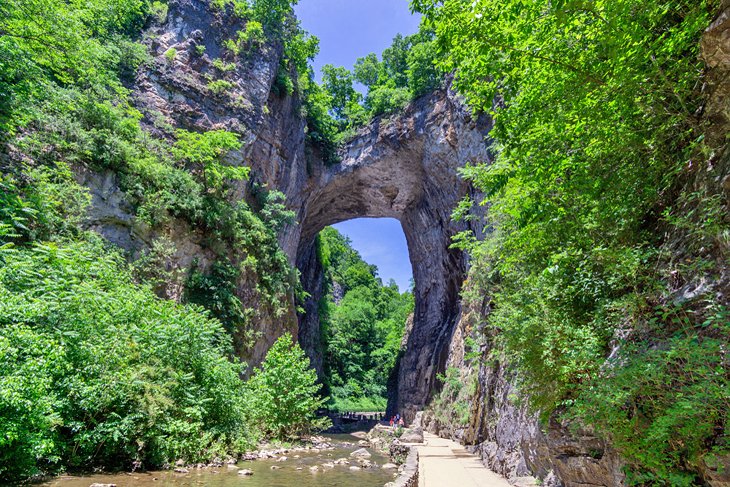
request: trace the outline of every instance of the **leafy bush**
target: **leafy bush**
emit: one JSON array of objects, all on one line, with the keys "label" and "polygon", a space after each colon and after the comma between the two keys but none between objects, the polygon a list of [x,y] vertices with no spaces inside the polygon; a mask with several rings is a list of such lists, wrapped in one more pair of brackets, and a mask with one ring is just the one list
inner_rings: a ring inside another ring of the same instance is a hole
[{"label": "leafy bush", "polygon": [[180,458],[195,462],[240,449],[255,438],[246,430],[246,401],[241,380],[242,365],[228,361],[232,343],[218,321],[211,319],[196,307],[185,307],[156,298],[149,288],[134,285],[122,257],[95,237],[67,245],[39,244],[3,252],[0,270],[0,327],[2,331],[0,363],[0,421],[11,434],[5,436],[0,475],[6,479],[31,474],[47,468],[159,466]]},{"label": "leafy bush", "polygon": [[652,485],[668,483],[674,486],[697,486],[699,481],[695,472],[685,472],[686,465],[696,465],[704,457],[725,454],[730,446],[727,433],[730,405],[730,379],[725,372],[723,349],[730,339],[730,313],[724,308],[714,308],[701,326],[709,332],[699,336],[690,319],[679,309],[656,309],[651,325],[660,329],[647,329],[655,336],[666,336],[665,323],[670,323],[672,333],[658,348],[651,338],[626,342],[612,363],[600,372],[581,393],[575,403],[575,413],[603,431],[610,431],[615,444],[633,464],[628,470],[629,482],[634,485]]},{"label": "leafy bush", "polygon": [[475,398],[477,379],[476,371],[470,368],[464,377],[461,370],[455,367],[447,367],[445,374],[438,374],[437,378],[440,383],[441,389],[429,406],[438,421],[443,425],[463,427],[468,424],[473,402]]},{"label": "leafy bush", "polygon": [[19,243],[61,236],[72,237],[78,233],[78,226],[90,202],[90,198],[87,192],[77,184],[71,172],[66,164],[60,163],[54,168],[41,167],[36,169],[26,168],[25,177],[33,184],[22,192],[13,176],[0,174],[0,244]]},{"label": "leafy bush", "polygon": [[386,410],[387,406],[387,398],[380,396],[372,396],[368,397],[351,395],[348,391],[343,390],[339,391],[335,390],[331,403],[328,406],[330,410],[344,412],[381,412]]},{"label": "leafy bush", "polygon": [[317,376],[303,350],[293,340],[291,335],[287,333],[277,340],[267,354],[260,368],[257,368],[248,385],[252,400],[252,414],[270,438],[291,438],[310,433],[314,429],[324,429],[326,421],[315,421],[315,413],[326,401],[319,397],[320,386],[317,381]]},{"label": "leafy bush", "polygon": [[215,80],[208,83],[208,88],[213,94],[217,95],[221,95],[229,91],[233,86],[232,82],[225,80]]}]

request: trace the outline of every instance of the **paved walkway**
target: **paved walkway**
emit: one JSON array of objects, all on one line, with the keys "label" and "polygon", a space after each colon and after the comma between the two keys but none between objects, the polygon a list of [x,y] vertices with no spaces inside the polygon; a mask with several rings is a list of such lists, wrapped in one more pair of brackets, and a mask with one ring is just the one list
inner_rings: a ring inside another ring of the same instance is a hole
[{"label": "paved walkway", "polygon": [[460,445],[452,441],[440,438],[426,432],[424,436],[425,446],[418,446],[419,460],[419,487],[511,487],[509,483],[502,477],[492,472],[485,467],[477,456],[469,453]]}]

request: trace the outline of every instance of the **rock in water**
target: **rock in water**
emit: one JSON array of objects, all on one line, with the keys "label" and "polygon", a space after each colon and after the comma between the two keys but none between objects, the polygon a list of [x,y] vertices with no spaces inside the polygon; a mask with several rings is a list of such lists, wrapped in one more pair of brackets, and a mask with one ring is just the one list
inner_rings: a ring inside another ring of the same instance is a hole
[{"label": "rock in water", "polygon": [[365,448],[361,448],[359,449],[354,451],[349,455],[352,457],[363,457],[367,458],[371,457],[371,453],[367,450]]},{"label": "rock in water", "polygon": [[251,476],[253,475],[253,471],[249,469],[242,469],[238,471],[238,475],[245,476]]}]

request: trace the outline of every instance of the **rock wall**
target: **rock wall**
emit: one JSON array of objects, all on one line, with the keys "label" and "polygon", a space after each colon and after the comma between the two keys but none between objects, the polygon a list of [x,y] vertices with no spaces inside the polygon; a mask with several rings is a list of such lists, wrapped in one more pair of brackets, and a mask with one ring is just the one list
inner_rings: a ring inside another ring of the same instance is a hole
[{"label": "rock wall", "polygon": [[[465,424],[444,420],[432,409],[427,411],[423,420],[425,428],[436,434],[454,439],[472,447],[482,458],[485,465],[504,476],[517,485],[538,485],[537,480],[548,487],[613,487],[623,485],[622,463],[618,455],[610,446],[591,432],[576,425],[560,422],[553,416],[546,425],[540,423],[538,416],[528,410],[525,399],[516,387],[516,377],[509,363],[489,358],[494,347],[493,337],[485,335],[485,322],[489,314],[489,305],[477,310],[466,304],[462,312],[450,345],[447,366],[459,369],[461,382],[465,384],[475,379],[476,387],[473,395],[461,399],[469,402],[469,419]],[[466,337],[487,336],[487,341],[481,345],[477,362],[465,355]],[[455,404],[446,404],[446,408],[455,407]]]},{"label": "rock wall", "polygon": [[[234,191],[234,198],[253,202],[255,187],[259,185],[282,191],[290,197],[289,206],[297,210],[307,176],[305,154],[305,123],[300,114],[301,108],[298,98],[278,93],[275,84],[283,49],[279,44],[268,42],[246,46],[243,54],[235,55],[223,48],[225,41],[237,37],[238,32],[245,29],[245,22],[234,14],[231,7],[221,11],[211,7],[208,0],[170,0],[166,18],[154,21],[145,31],[142,39],[152,59],[139,69],[132,89],[135,105],[143,114],[142,124],[145,129],[159,137],[172,140],[176,128],[199,132],[222,129],[238,134],[243,142],[242,149],[229,155],[229,163],[252,167],[250,180],[238,184]],[[204,232],[181,219],[171,218],[164,224],[151,228],[136,218],[128,197],[122,192],[117,175],[111,172],[100,174],[79,167],[79,180],[91,189],[93,201],[87,225],[126,250],[135,258],[152,248],[156,240],[165,239],[175,249],[166,266],[176,270],[175,276],[159,294],[178,300],[182,297],[184,281],[194,263],[202,271],[207,270],[216,258]],[[244,271],[237,283],[237,295],[246,307],[258,310],[252,326],[261,334],[253,347],[245,346],[244,336],[234,336],[238,354],[251,365],[259,364],[276,338],[288,331],[297,336],[298,326],[293,295],[286,304],[289,311],[285,316],[277,316],[271,306],[259,302],[254,290],[258,276]],[[299,239],[299,226],[291,225],[280,237],[280,243],[293,262]],[[211,81],[224,80],[230,87],[220,92],[211,88]],[[232,67],[222,71],[213,64],[218,58]],[[234,261],[242,258],[240,249],[227,249]]]}]

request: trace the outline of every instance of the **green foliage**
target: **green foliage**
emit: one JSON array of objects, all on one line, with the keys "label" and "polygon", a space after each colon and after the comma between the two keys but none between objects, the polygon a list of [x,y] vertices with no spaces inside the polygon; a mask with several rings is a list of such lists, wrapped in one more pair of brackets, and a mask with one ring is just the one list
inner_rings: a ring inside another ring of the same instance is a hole
[{"label": "green foliage", "polygon": [[127,76],[145,57],[143,47],[130,41],[123,34],[139,28],[146,14],[146,3],[131,0],[120,2],[105,0],[81,2],[14,0],[0,4],[0,79],[0,130],[6,134],[13,134],[19,125],[27,123],[37,109],[38,100],[44,100],[58,93],[57,87],[74,84],[79,94],[93,89],[96,100],[101,104],[106,100],[127,93],[119,76]]},{"label": "green foliage", "polygon": [[[318,236],[318,252],[325,271],[328,294],[320,305],[320,311],[326,384],[332,396],[331,409],[352,411],[373,408],[372,412],[382,410],[386,400],[386,386],[398,358],[407,317],[413,310],[413,297],[410,292],[400,293],[396,284],[392,282],[385,287],[377,276],[377,268],[366,263],[352,247],[350,241],[329,226]],[[335,289],[342,297],[335,302]]]},{"label": "green foliage", "polygon": [[151,3],[150,8],[150,13],[154,16],[158,23],[164,23],[167,17],[168,11],[168,4],[162,1],[155,0]]},{"label": "green foliage", "polygon": [[287,70],[286,66],[282,64],[277,71],[277,75],[274,82],[273,88],[279,96],[290,96],[294,94],[295,89],[294,82],[291,77]]},{"label": "green foliage", "polygon": [[225,73],[232,71],[236,69],[235,63],[227,63],[220,58],[216,58],[212,63],[214,67],[220,71],[220,72]]},{"label": "green foliage", "polygon": [[201,174],[201,179],[206,190],[215,192],[220,194],[226,182],[244,180],[248,178],[250,168],[243,166],[235,166],[224,164],[223,159],[230,151],[240,149],[241,145],[238,136],[232,133],[220,130],[209,131],[201,134],[181,130],[176,131],[177,140],[172,149],[172,153],[175,158],[183,163],[190,169]]},{"label": "green foliage", "polygon": [[[717,305],[712,296],[701,296],[680,308],[688,323],[679,331],[667,312],[657,319],[650,310],[668,299],[668,290],[655,268],[667,258],[661,241],[668,225],[697,236],[711,249],[729,223],[717,211],[711,195],[676,195],[688,162],[702,155],[698,109],[703,101],[696,90],[703,69],[698,56],[699,37],[711,18],[707,2],[654,0],[649,2],[626,0],[603,2],[544,1],[536,2],[481,0],[477,2],[416,0],[411,5],[425,15],[427,26],[435,31],[441,69],[456,72],[456,86],[477,112],[488,112],[494,117],[495,163],[471,165],[462,172],[486,197],[481,201],[466,201],[455,214],[462,217],[473,204],[488,205],[492,230],[482,242],[465,233],[456,242],[474,256],[469,292],[490,296],[493,304],[488,320],[508,358],[520,371],[521,388],[545,417],[560,407],[566,416],[578,417],[615,442],[629,463],[629,481],[636,485],[692,485],[700,456],[727,450],[726,436],[727,379],[713,372],[722,359],[717,340],[727,340],[727,329],[704,327],[708,311]],[[620,357],[607,368],[609,344],[623,329],[641,330],[617,343]],[[684,207],[701,208],[708,220],[684,213]],[[648,337],[641,331],[646,321],[654,324]],[[708,271],[696,265],[688,274]],[[703,252],[690,243],[687,252]]]},{"label": "green foliage", "polygon": [[321,387],[317,381],[317,376],[303,350],[293,340],[291,335],[287,333],[278,339],[269,351],[260,368],[257,369],[248,384],[252,398],[252,415],[260,424],[269,437],[282,438],[297,437],[311,432],[314,424],[320,429],[325,426],[324,422],[315,420],[315,413],[326,401],[318,396]]},{"label": "green foliage", "polygon": [[412,99],[411,95],[408,89],[404,87],[396,87],[394,80],[390,79],[384,83],[374,86],[370,90],[365,101],[365,106],[368,111],[374,115],[390,114],[402,110]]},{"label": "green foliage", "polygon": [[[256,202],[230,201],[231,184],[248,178],[249,169],[234,163],[229,155],[242,147],[236,135],[222,131],[199,133],[174,130],[162,114],[152,114],[154,126],[168,137],[160,140],[140,127],[141,114],[131,106],[126,84],[147,56],[144,46],[134,42],[150,12],[161,23],[168,12],[165,3],[133,0],[23,1],[0,2],[0,142],[11,161],[0,173],[0,424],[0,482],[68,468],[148,468],[176,460],[200,461],[249,448],[264,432],[256,429],[240,363],[232,362],[231,337],[224,332],[247,330],[258,315],[282,316],[299,286],[297,276],[277,242],[277,232],[293,219],[279,192],[256,189]],[[165,267],[175,249],[162,238],[131,267],[118,252],[79,230],[91,197],[75,181],[76,174],[112,171],[138,223],[160,228],[172,218],[183,219],[207,238],[203,244],[218,257],[206,272],[192,272],[186,297],[209,307],[211,314],[196,306],[182,306],[156,298],[182,271]],[[237,40],[243,50],[262,42],[263,23],[251,18]],[[261,306],[244,309],[236,290],[244,272],[253,284],[247,291]],[[314,42],[298,34],[287,49],[306,61]],[[222,74],[232,69],[231,63],[214,63]],[[281,37],[293,35],[281,28]],[[169,62],[177,53],[167,52]]]},{"label": "green foliage", "polygon": [[252,45],[258,44],[262,43],[265,39],[263,25],[259,22],[255,20],[250,20],[246,25],[246,27],[244,31],[239,32],[238,37],[238,41],[245,44]]},{"label": "green foliage", "polygon": [[332,98],[330,94],[314,81],[314,73],[309,69],[304,77],[300,76],[299,82],[305,99],[304,108],[307,121],[307,139],[315,148],[319,150],[325,163],[337,163],[337,147],[336,140],[338,133],[338,125],[334,118],[329,113],[332,102]]},{"label": "green foliage", "polygon": [[233,85],[230,81],[226,80],[218,79],[220,80],[215,80],[208,83],[208,88],[213,94],[217,95],[221,95],[229,91],[233,86]]},{"label": "green foliage", "polygon": [[387,406],[387,399],[382,396],[340,396],[331,398],[331,402],[328,406],[330,410],[345,412],[381,412],[386,410]]},{"label": "green foliage", "polygon": [[[252,406],[257,385],[240,382],[244,364],[228,360],[232,355],[231,339],[220,322],[196,306],[183,306],[157,298],[149,287],[135,284],[131,269],[118,252],[97,238],[69,227],[88,204],[84,191],[65,168],[56,173],[46,168],[30,172],[32,185],[20,187],[8,174],[2,177],[0,233],[0,423],[5,434],[0,439],[0,479],[11,480],[67,468],[152,468],[181,459],[195,463],[249,448],[264,434],[278,434],[260,421],[265,412]],[[275,277],[289,271],[288,262],[276,243],[276,230],[292,219],[278,192],[260,192],[261,216],[241,205],[239,231],[245,246],[261,253],[248,256],[244,264],[262,272],[258,291],[263,295],[286,292],[293,283]],[[218,261],[209,275],[192,274],[206,306],[229,326],[241,319],[241,301],[234,295],[238,269]],[[175,251],[162,241],[144,262],[137,262],[133,269],[152,282],[161,277],[154,263]],[[322,426],[302,415],[298,404],[294,411],[279,411],[280,417],[299,417],[297,424],[285,432]],[[265,266],[275,262],[283,268],[269,271]],[[37,238],[55,239],[63,242],[38,243]],[[276,362],[266,369],[271,374],[278,374]]]},{"label": "green foliage", "polygon": [[330,110],[335,119],[339,121],[346,121],[347,110],[348,106],[353,103],[358,104],[362,96],[353,88],[353,76],[346,68],[340,67],[335,67],[330,64],[326,64],[322,69],[322,86],[331,95],[331,106]]},{"label": "green foliage", "polygon": [[[691,318],[680,309],[658,308],[649,326],[663,328],[669,325],[673,334],[658,348],[650,340],[637,340],[625,344],[611,366],[601,372],[581,394],[576,403],[576,413],[601,429],[612,433],[612,439],[625,456],[642,467],[628,469],[629,483],[636,485],[658,485],[689,486],[702,484],[695,472],[682,471],[681,466],[695,462],[703,456],[726,453],[729,446],[727,432],[730,407],[730,382],[723,359],[723,349],[730,339],[730,315],[725,308],[713,309],[701,325],[708,333],[699,337]],[[653,330],[653,334],[664,334],[666,330]],[[725,435],[708,442],[719,432]]]},{"label": "green foliage", "polygon": [[168,62],[171,63],[174,61],[177,55],[177,49],[173,48],[169,48],[164,54],[165,57]]},{"label": "green foliage", "polygon": [[[437,87],[442,77],[436,66],[437,53],[432,32],[423,28],[416,34],[406,37],[399,34],[393,40],[392,45],[383,52],[381,62],[376,54],[372,53],[356,61],[353,73],[342,67],[324,66],[322,74],[323,80],[321,88],[325,95],[318,99],[323,106],[319,111],[325,111],[335,120],[336,132],[332,135],[326,135],[337,144],[351,136],[356,128],[363,125],[376,116],[393,113],[403,109],[413,99],[426,93]],[[368,92],[364,99],[353,87],[355,80],[368,88]]]},{"label": "green foliage", "polygon": [[471,410],[471,406],[475,398],[477,375],[474,369],[469,369],[464,376],[459,368],[453,367],[447,367],[445,374],[438,374],[437,379],[440,383],[441,389],[429,406],[438,420],[443,425],[451,425],[459,427],[468,426]]},{"label": "green foliage", "polygon": [[66,245],[38,244],[3,254],[0,269],[0,386],[0,421],[4,432],[0,460],[0,478],[13,479],[53,468],[98,466],[128,468],[137,463],[150,468],[181,458],[194,462],[241,448],[250,440],[245,424],[246,410],[243,386],[239,378],[243,366],[228,361],[230,340],[219,323],[197,309],[157,299],[148,288],[135,286],[120,254],[102,244],[99,238],[89,239]]},{"label": "green foliage", "polygon": [[381,64],[376,53],[371,53],[362,58],[358,58],[355,64],[353,73],[354,79],[369,88],[377,84],[381,75]]},{"label": "green foliage", "polygon": [[22,192],[12,175],[0,175],[0,245],[12,243],[20,243],[57,236],[70,237],[78,233],[77,226],[80,222],[90,202],[90,196],[76,182],[67,165],[61,163],[53,169],[43,167],[36,169],[26,168],[25,176],[33,185]]},{"label": "green foliage", "polygon": [[188,302],[200,305],[211,311],[212,315],[218,319],[227,326],[229,333],[234,332],[238,326],[242,326],[246,318],[241,301],[236,294],[236,283],[241,271],[226,261],[216,261],[208,272],[204,273],[195,267],[192,271],[186,286]]}]

